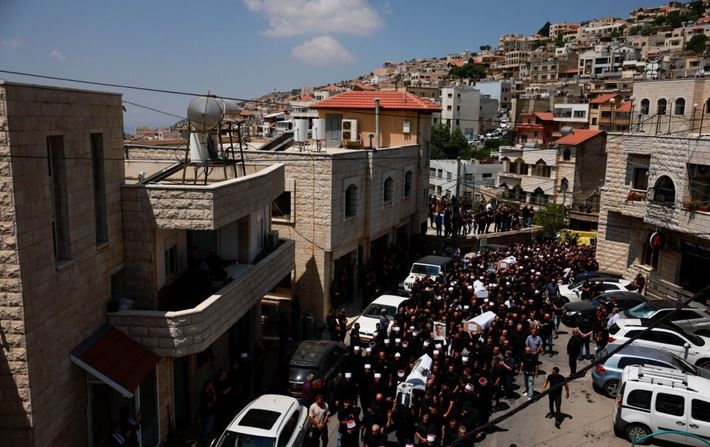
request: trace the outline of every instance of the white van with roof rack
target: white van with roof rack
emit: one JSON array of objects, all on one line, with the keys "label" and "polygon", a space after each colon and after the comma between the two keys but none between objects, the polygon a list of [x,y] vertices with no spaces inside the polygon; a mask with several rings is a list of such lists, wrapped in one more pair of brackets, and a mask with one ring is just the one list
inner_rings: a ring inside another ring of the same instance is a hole
[{"label": "white van with roof rack", "polygon": [[710,380],[673,369],[655,366],[635,366],[624,367],[612,415],[613,427],[616,435],[621,436],[634,443],[649,443],[651,439],[668,441],[688,446],[707,446],[710,441]]}]

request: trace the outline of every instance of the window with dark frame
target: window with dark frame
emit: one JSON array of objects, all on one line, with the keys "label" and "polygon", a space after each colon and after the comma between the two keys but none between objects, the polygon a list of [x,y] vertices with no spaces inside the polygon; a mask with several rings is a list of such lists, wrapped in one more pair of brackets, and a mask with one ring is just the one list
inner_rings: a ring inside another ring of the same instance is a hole
[{"label": "window with dark frame", "polygon": [[52,202],[52,223],[54,254],[56,261],[65,261],[71,259],[71,245],[69,223],[68,196],[66,172],[66,163],[63,136],[48,136],[47,140],[48,170],[50,190]]}]

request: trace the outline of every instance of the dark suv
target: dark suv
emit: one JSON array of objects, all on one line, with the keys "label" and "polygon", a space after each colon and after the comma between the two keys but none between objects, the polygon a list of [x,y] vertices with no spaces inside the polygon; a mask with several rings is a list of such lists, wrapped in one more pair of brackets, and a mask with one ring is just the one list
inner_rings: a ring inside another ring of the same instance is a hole
[{"label": "dark suv", "polygon": [[648,301],[646,297],[637,292],[618,290],[611,290],[598,295],[590,301],[579,301],[566,304],[561,319],[562,323],[569,327],[577,327],[580,319],[589,316],[593,317],[597,310],[602,304],[606,305],[614,300],[620,312]]},{"label": "dark suv", "polygon": [[288,392],[291,396],[298,397],[302,394],[302,386],[308,374],[313,372],[314,380],[321,381],[325,390],[332,390],[339,373],[341,366],[349,353],[345,345],[339,342],[327,340],[307,340],[301,342],[297,347],[289,362],[289,377]]}]

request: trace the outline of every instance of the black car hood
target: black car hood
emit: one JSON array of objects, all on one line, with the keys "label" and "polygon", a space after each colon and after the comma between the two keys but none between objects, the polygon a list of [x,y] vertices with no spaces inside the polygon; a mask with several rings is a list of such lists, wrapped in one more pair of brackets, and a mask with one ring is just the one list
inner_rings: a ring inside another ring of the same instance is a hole
[{"label": "black car hood", "polygon": [[572,311],[579,312],[592,311],[596,308],[588,301],[579,301],[577,302],[572,302],[565,305],[564,307],[567,312]]}]

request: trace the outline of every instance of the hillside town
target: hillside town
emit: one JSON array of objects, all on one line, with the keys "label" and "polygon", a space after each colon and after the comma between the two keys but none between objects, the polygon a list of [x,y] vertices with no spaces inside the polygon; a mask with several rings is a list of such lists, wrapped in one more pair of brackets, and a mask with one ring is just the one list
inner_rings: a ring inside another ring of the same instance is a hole
[{"label": "hillside town", "polygon": [[[0,81],[0,445],[14,447],[57,445],[106,446],[431,447],[541,445],[574,445],[581,436],[616,447],[653,436],[656,425],[625,419],[629,390],[654,373],[656,390],[678,393],[695,405],[679,444],[702,445],[697,439],[710,439],[710,402],[695,381],[710,364],[710,317],[705,306],[710,291],[710,95],[710,1],[693,1],[632,10],[626,18],[606,17],[579,23],[545,23],[535,35],[505,34],[492,46],[435,58],[386,63],[357,79],[239,101],[208,95],[185,101],[186,118],[169,128],[124,130],[122,95],[114,92]],[[613,380],[606,377],[614,347],[653,325],[625,311],[662,304],[695,313],[692,321],[659,327],[655,369],[630,372],[622,366]],[[664,374],[663,354],[684,367]]]}]

